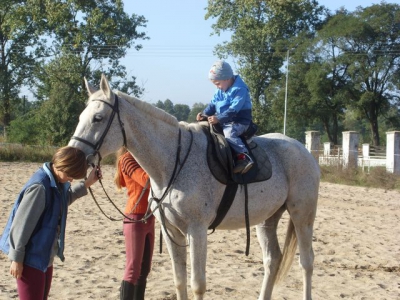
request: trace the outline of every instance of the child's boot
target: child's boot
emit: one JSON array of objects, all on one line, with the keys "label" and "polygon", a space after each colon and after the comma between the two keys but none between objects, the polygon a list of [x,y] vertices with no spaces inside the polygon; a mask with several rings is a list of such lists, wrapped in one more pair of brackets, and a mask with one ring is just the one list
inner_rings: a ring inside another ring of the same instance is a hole
[{"label": "child's boot", "polygon": [[233,172],[235,173],[239,173],[244,174],[248,171],[250,170],[254,163],[252,159],[247,155],[245,153],[241,153],[237,155],[235,166],[234,165]]}]

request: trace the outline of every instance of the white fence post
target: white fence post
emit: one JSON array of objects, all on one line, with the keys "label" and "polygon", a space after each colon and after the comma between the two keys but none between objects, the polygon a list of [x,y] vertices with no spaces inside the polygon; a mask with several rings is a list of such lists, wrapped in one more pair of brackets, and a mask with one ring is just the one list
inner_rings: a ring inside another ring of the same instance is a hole
[{"label": "white fence post", "polygon": [[308,150],[314,157],[317,161],[318,163],[319,159],[319,149],[320,139],[320,135],[319,131],[306,131],[306,147]]},{"label": "white fence post", "polygon": [[343,167],[345,168],[349,167],[350,168],[356,168],[358,165],[358,149],[359,135],[357,132],[353,131],[342,132],[343,138]]},{"label": "white fence post", "polygon": [[331,153],[331,143],[329,142],[325,142],[324,145],[324,155],[325,157],[330,155]]},{"label": "white fence post", "polygon": [[362,151],[363,159],[369,159],[370,155],[370,144],[365,143],[365,144],[362,145]]},{"label": "white fence post", "polygon": [[386,168],[387,172],[393,173],[396,174],[400,174],[400,131],[393,131],[389,132],[386,132],[387,137],[386,148]]}]

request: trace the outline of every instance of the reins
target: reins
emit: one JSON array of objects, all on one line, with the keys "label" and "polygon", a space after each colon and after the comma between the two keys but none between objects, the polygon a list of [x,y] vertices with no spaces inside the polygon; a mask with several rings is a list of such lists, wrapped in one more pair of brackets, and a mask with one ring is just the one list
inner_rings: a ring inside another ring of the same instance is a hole
[{"label": "reins", "polygon": [[[149,200],[148,206],[145,215],[140,220],[136,220],[124,214],[112,200],[106,191],[102,182],[99,178],[99,182],[106,196],[109,201],[119,213],[121,215],[128,220],[133,223],[146,222],[155,213],[153,212],[160,208],[160,214],[164,220],[164,213],[161,207],[161,203],[165,198],[172,186],[188,158],[189,154],[191,150],[193,139],[193,134],[191,130],[189,130],[191,137],[189,147],[184,160],[180,164],[181,144],[181,129],[179,129],[178,141],[178,145],[175,164],[173,172],[167,187],[163,194],[161,198],[154,197],[153,189],[150,189],[152,196]],[[110,216],[106,215],[96,199],[91,188],[89,187],[90,194],[98,207],[105,217],[111,221],[121,221],[121,219],[116,219]],[[153,200],[157,202],[157,205],[155,209],[149,213],[151,204]],[[142,198],[143,192],[140,197],[139,202]],[[178,164],[180,167],[178,171]],[[163,219],[163,226],[165,222]],[[170,237],[168,233],[166,234]],[[99,163],[100,166],[100,160]]]},{"label": "reins", "polygon": [[[124,214],[112,200],[106,191],[101,179],[98,180],[106,196],[109,201],[119,213],[121,215],[126,219],[133,223],[146,222],[154,213],[158,209],[160,210],[160,214],[163,226],[165,226],[165,214],[161,207],[161,205],[187,160],[193,143],[193,133],[189,128],[189,132],[191,137],[189,147],[185,157],[181,163],[180,161],[180,157],[182,145],[181,144],[181,130],[179,127],[178,140],[178,144],[174,169],[168,184],[161,198],[154,197],[153,191],[150,187],[152,197],[150,198],[146,212],[142,219],[138,220],[135,220]],[[123,137],[123,146],[126,147],[127,143],[126,135],[123,122],[121,121],[119,107],[119,98],[115,93],[115,101],[113,105],[101,99],[95,99],[91,101],[100,101],[107,105],[112,109],[112,113],[108,122],[105,130],[96,144],[94,144],[86,140],[76,136],[72,136],[72,138],[89,146],[94,149],[93,156],[98,155],[99,159],[98,163],[99,167],[102,158],[99,151],[110,128],[116,113]],[[91,188],[89,187],[89,191],[95,203],[104,216],[111,221],[121,221],[121,219],[116,219],[110,216],[105,213],[96,199]],[[150,211],[151,204],[153,200],[157,202],[157,205],[153,211]],[[142,198],[145,190],[143,190],[137,203],[138,204]],[[173,241],[173,240],[166,229],[168,237]],[[178,169],[178,165],[180,165],[179,171]]]},{"label": "reins", "polygon": [[[184,159],[180,165],[179,171],[177,167],[179,163],[180,158],[181,146],[181,131],[179,128],[179,137],[178,148],[176,156],[176,161],[173,173],[171,177],[167,187],[164,192],[161,198],[155,198],[152,188],[151,193],[152,197],[149,200],[149,207],[153,200],[157,202],[157,207],[153,210],[159,209],[161,220],[162,226],[164,226],[166,234],[171,241],[176,245],[180,247],[185,247],[189,245],[181,245],[177,244],[169,233],[165,224],[165,213],[161,206],[162,203],[168,193],[183,167],[190,153],[193,141],[193,133],[189,128],[189,132],[191,136],[189,148]],[[161,233],[160,231],[160,253],[162,252]]]},{"label": "reins", "polygon": [[[96,144],[94,144],[86,140],[76,136],[72,136],[71,140],[72,139],[78,140],[78,141],[83,143],[93,148],[94,150],[93,157],[97,154],[99,158],[98,165],[100,165],[102,158],[99,151],[110,128],[116,114],[117,114],[118,120],[123,138],[123,146],[126,147],[126,135],[123,122],[120,117],[119,104],[119,97],[115,94],[115,98],[114,105],[112,105],[108,102],[101,99],[95,99],[91,101],[99,101],[107,105],[112,109],[112,113],[109,119],[105,130]],[[136,221],[129,217],[124,214],[115,204],[111,199],[105,189],[101,179],[99,177],[99,182],[107,198],[115,208],[118,212],[126,218],[132,221]],[[96,199],[90,186],[89,191],[98,208],[103,214],[107,218],[112,221],[121,221],[105,214],[103,210]],[[141,220],[137,220],[137,222],[146,222],[148,218],[147,214],[148,208],[145,215]]]}]

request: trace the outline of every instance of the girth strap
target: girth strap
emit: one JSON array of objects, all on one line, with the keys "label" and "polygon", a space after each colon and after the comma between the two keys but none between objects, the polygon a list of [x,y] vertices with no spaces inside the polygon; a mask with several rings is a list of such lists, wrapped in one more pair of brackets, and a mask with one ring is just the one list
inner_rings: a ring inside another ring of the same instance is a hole
[{"label": "girth strap", "polygon": [[225,217],[231,207],[237,191],[237,189],[239,185],[236,183],[231,183],[226,185],[225,190],[220,203],[217,210],[217,215],[212,223],[212,224],[207,228],[212,230],[212,233],[211,231],[212,234]]},{"label": "girth strap", "polygon": [[220,224],[225,217],[232,204],[236,194],[238,188],[238,184],[236,183],[232,183],[227,185],[226,186],[226,187],[220,203],[218,208],[216,217],[213,222],[209,227],[212,231],[211,233],[213,233],[218,225]]},{"label": "girth strap", "polygon": [[[224,193],[219,206],[217,210],[217,215],[213,222],[209,227],[212,231],[210,234],[212,234],[225,217],[232,204],[236,194],[238,187],[238,183],[231,183],[226,186]],[[245,194],[245,209],[244,207],[245,215],[246,237],[246,248],[245,255],[248,256],[250,247],[250,226],[248,208],[248,191],[247,184],[244,184]]]}]

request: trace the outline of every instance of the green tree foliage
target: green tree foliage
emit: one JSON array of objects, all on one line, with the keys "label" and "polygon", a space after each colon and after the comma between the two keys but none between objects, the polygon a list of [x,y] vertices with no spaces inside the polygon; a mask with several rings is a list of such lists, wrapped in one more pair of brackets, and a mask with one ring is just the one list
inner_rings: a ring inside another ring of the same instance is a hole
[{"label": "green tree foliage", "polygon": [[182,104],[178,104],[174,105],[172,101],[168,99],[167,99],[163,102],[160,100],[154,105],[159,108],[176,117],[178,121],[187,121],[191,110],[190,109],[188,105]]},{"label": "green tree foliage", "polygon": [[[370,125],[371,139],[374,145],[380,145],[379,122],[379,116],[387,115],[393,105],[400,106],[398,91],[399,87],[400,47],[400,6],[396,4],[383,3],[364,8],[359,8],[351,14],[345,10],[339,11],[331,18],[319,33],[323,45],[329,45],[337,57],[337,65],[341,76],[340,80],[345,90],[339,93],[341,98],[347,100],[346,104],[359,116],[365,118]],[[333,63],[335,59],[326,57],[326,62]],[[334,73],[327,74],[332,77]]]},{"label": "green tree foliage", "polygon": [[164,110],[168,113],[175,116],[175,111],[173,102],[169,99],[166,99],[163,104],[164,106]]},{"label": "green tree foliage", "polygon": [[165,110],[165,106],[163,102],[160,100],[159,99],[155,105],[156,107],[161,109],[164,110]]},{"label": "green tree foliage", "polygon": [[194,103],[190,112],[188,116],[187,122],[195,122],[197,114],[203,112],[207,105],[208,104],[198,103]]},{"label": "green tree foliage", "polygon": [[37,118],[38,122],[38,126],[42,129],[39,135],[41,143],[60,146],[68,143],[69,140],[72,135],[77,123],[77,118],[85,106],[86,97],[76,88],[80,86],[82,79],[79,74],[79,57],[72,55],[60,56],[58,60],[53,60],[45,66],[44,71],[45,76],[41,77],[41,84],[40,91],[47,98],[42,103],[39,109]]},{"label": "green tree foliage", "polygon": [[35,110],[32,110],[30,113],[22,117],[21,116],[12,121],[11,121],[8,141],[18,143],[24,144],[35,145],[39,144],[40,138],[39,140],[40,128],[37,126],[38,122],[36,119]]},{"label": "green tree foliage", "polygon": [[175,116],[178,120],[179,121],[187,121],[190,112],[190,108],[188,105],[184,104],[177,104],[173,106],[175,107],[174,108]]},{"label": "green tree foliage", "polygon": [[139,27],[145,27],[147,22],[143,16],[134,15],[130,16],[124,12],[122,1],[104,1],[94,0],[82,1],[76,0],[66,1],[56,0],[47,2],[40,1],[42,14],[42,18],[46,21],[46,33],[43,37],[48,39],[46,44],[47,52],[51,54],[40,60],[40,65],[35,68],[35,95],[41,104],[37,126],[41,127],[41,142],[59,145],[64,144],[69,140],[78,121],[78,116],[84,107],[87,96],[83,80],[84,76],[90,81],[98,82],[103,72],[110,80],[113,88],[139,97],[144,90],[137,85],[135,76],[128,79],[125,67],[120,64],[120,59],[124,57],[128,48],[133,47],[137,50],[141,50],[141,45],[135,42],[141,39],[147,39],[145,33],[139,31]]},{"label": "green tree foliage", "polygon": [[[343,89],[346,83],[343,77],[341,66],[337,62],[335,58],[331,60],[325,60],[325,56],[334,57],[334,53],[330,52],[330,46],[320,49],[315,46],[315,40],[310,40],[310,43],[303,43],[303,47],[299,47],[295,53],[290,57],[288,92],[289,96],[288,114],[291,121],[303,123],[307,130],[317,130],[318,127],[322,126],[330,142],[334,144],[338,143],[339,134],[341,129],[341,123],[345,110],[344,100],[346,91]],[[293,113],[302,118],[295,117]]]},{"label": "green tree foliage", "polygon": [[[12,118],[15,105],[19,105],[20,101],[18,94],[23,85],[30,85],[32,78],[32,73],[37,63],[36,59],[46,53],[43,50],[43,41],[39,39],[40,35],[43,31],[44,23],[41,17],[40,6],[36,5],[35,1],[7,0],[0,0],[0,116],[1,120],[0,123],[4,128],[8,127]],[[6,136],[6,129],[4,133]]]}]

